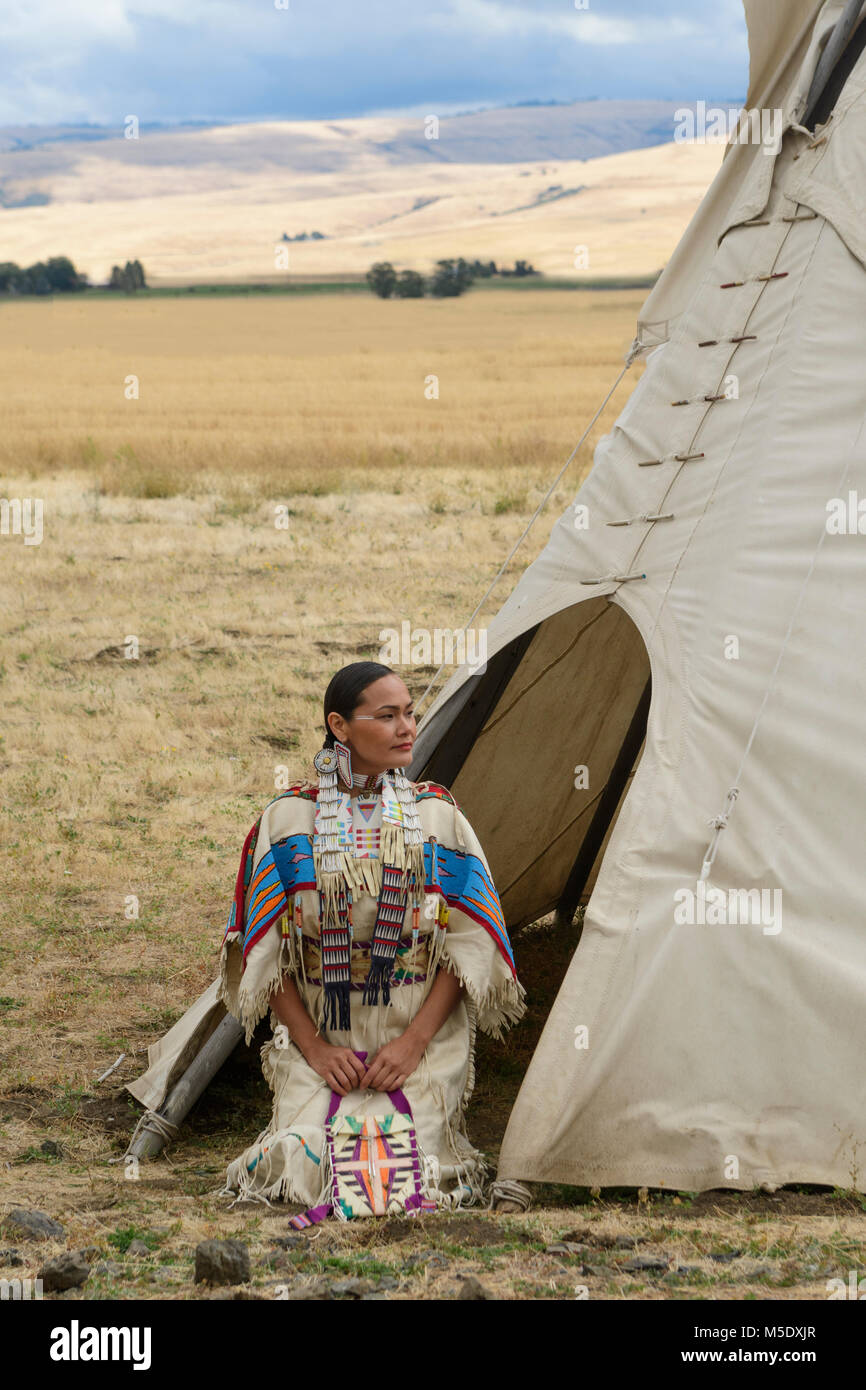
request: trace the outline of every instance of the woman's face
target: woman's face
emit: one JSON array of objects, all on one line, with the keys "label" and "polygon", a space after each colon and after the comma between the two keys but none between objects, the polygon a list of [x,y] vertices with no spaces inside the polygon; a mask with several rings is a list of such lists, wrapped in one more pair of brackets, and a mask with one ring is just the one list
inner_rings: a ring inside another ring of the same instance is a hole
[{"label": "woman's face", "polygon": [[416,736],[416,726],[412,699],[403,680],[394,673],[373,682],[363,691],[360,702],[348,720],[333,712],[328,717],[329,725],[338,739],[350,746],[353,770],[365,773],[378,773],[393,767],[406,766],[411,762],[413,746]]}]

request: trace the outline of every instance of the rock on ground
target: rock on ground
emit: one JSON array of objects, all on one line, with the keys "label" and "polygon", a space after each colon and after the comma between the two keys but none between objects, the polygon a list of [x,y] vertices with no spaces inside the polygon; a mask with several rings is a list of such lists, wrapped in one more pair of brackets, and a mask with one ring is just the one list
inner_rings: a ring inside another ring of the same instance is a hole
[{"label": "rock on ground", "polygon": [[90,1274],[90,1268],[81,1251],[66,1252],[44,1263],[39,1273],[45,1291],[62,1291],[79,1287],[85,1283]]},{"label": "rock on ground", "polygon": [[44,1212],[14,1207],[5,1219],[6,1226],[25,1239],[54,1240],[66,1238],[64,1228]]},{"label": "rock on ground", "polygon": [[195,1282],[208,1282],[215,1285],[234,1285],[248,1282],[251,1274],[249,1251],[247,1245],[238,1240],[209,1240],[200,1242],[195,1251]]},{"label": "rock on ground", "polygon": [[457,1296],[458,1300],[489,1300],[494,1298],[493,1294],[479,1282],[475,1276],[469,1276],[462,1279],[458,1289]]}]

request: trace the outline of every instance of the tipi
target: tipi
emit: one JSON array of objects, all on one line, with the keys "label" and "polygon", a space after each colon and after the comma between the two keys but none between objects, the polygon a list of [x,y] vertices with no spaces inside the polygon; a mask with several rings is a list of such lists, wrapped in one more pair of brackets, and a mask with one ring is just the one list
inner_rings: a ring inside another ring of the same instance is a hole
[{"label": "tipi", "polygon": [[534,921],[555,907],[568,919],[596,873],[581,938],[513,1108],[500,1154],[500,1179],[702,1189],[805,1182],[866,1188],[866,876],[863,844],[866,803],[866,66],[865,20],[849,42],[815,113],[813,79],[829,35],[850,35],[862,6],[809,0],[745,0],[751,47],[750,109],[780,112],[779,142],[732,143],[708,194],[642,312],[632,356],[647,355],[646,369],[575,500],[487,630],[489,661],[483,674],[456,672],[424,719],[411,774],[449,783],[486,847],[510,927]]},{"label": "tipi", "polygon": [[[647,357],[646,369],[575,500],[488,629],[486,669],[457,671],[424,718],[410,775],[450,784],[484,844],[511,928],[556,909],[566,920],[591,889],[583,934],[519,1093],[502,1146],[499,1178],[697,1189],[797,1181],[866,1188],[866,898],[861,821],[866,803],[866,515],[859,517],[857,489],[866,497],[866,62],[858,0],[745,0],[751,51],[749,110],[781,113],[777,148],[757,121],[753,141],[735,144],[642,313],[631,358]],[[213,987],[151,1052],[149,1073],[128,1089],[154,1109],[205,1042],[221,1056],[233,1039]]]}]

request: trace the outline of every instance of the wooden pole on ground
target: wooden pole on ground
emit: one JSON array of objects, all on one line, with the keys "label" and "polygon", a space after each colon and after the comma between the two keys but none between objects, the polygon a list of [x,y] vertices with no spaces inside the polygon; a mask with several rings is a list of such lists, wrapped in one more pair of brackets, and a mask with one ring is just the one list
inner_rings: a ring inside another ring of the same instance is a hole
[{"label": "wooden pole on ground", "polygon": [[[243,1027],[233,1015],[227,1014],[190,1065],[172,1089],[156,1115],[175,1129],[182,1123],[191,1108],[232,1052],[243,1036]],[[145,1121],[129,1146],[126,1157],[142,1158],[156,1156],[166,1143],[166,1134],[156,1127],[152,1127]]]}]

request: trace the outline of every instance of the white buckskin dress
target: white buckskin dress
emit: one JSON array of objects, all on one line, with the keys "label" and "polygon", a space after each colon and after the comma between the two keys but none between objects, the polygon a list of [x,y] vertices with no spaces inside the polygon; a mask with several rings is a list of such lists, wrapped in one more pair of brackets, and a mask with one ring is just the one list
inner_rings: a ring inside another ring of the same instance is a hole
[{"label": "white buckskin dress", "polygon": [[[314,873],[313,846],[317,784],[299,783],[272,801],[246,837],[221,958],[220,998],[245,1027],[247,1041],[269,1008],[269,997],[287,975],[293,978],[309,1015],[329,1042],[373,1055],[383,1044],[399,1036],[418,1012],[439,969],[452,971],[464,985],[460,1001],[429,1044],[420,1063],[402,1088],[413,1114],[421,1160],[424,1196],[442,1207],[470,1206],[484,1200],[488,1165],[463,1132],[463,1116],[473,1089],[476,1027],[496,1037],[525,1013],[524,990],[518,981],[499,899],[482,849],[466,818],[446,788],[430,782],[412,785],[424,835],[425,897],[414,942],[408,906],[391,978],[390,1004],[363,1005],[363,987],[369,965],[378,898],[368,891],[354,897],[349,1031],[326,1028],[319,930],[319,897]],[[263,1073],[274,1095],[271,1122],[248,1149],[229,1165],[225,1189],[242,1197],[290,1201],[312,1206],[328,1200],[325,1122],[332,1094],[271,1012],[272,1036],[261,1050]],[[341,832],[357,858],[377,859],[381,820],[381,786],[373,779],[355,778],[363,784],[343,793]],[[356,1090],[340,1101],[340,1111],[360,1118],[382,1110],[382,1093]]]}]

